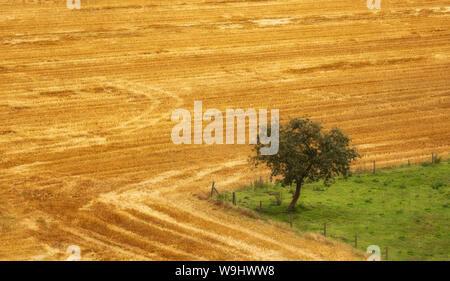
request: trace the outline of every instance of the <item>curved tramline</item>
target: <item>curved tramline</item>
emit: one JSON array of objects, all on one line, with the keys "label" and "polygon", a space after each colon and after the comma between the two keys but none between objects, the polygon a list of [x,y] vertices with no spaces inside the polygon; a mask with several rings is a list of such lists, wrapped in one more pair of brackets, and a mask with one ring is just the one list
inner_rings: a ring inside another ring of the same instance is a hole
[{"label": "curved tramline", "polygon": [[281,125],[293,117],[314,119],[327,129],[337,126],[352,140],[362,158],[353,164],[352,170],[371,170],[375,160],[377,168],[431,160],[432,153],[446,159],[450,150],[449,98],[450,26],[449,8],[433,1],[382,1],[380,10],[368,8],[367,1],[278,0],[274,1],[153,1],[144,5],[142,0],[106,1],[81,1],[81,9],[68,9],[63,1],[38,5],[19,1],[0,3],[0,121],[0,259],[33,260],[66,260],[77,248],[66,249],[73,244],[81,249],[80,260],[339,260],[365,259],[363,255],[347,245],[332,241],[314,233],[295,233],[286,226],[256,218],[242,210],[226,207],[208,198],[213,180],[219,192],[236,189],[270,173],[265,169],[253,169],[247,161],[251,151],[247,137],[243,144],[224,145],[190,144],[175,145],[171,140],[173,111],[181,107],[194,113],[194,101],[202,101],[203,108],[225,112],[229,109],[278,109]]}]

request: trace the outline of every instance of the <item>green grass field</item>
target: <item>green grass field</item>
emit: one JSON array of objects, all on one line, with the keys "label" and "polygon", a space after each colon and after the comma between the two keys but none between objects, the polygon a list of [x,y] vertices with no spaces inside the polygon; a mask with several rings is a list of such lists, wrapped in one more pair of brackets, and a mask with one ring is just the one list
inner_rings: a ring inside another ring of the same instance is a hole
[{"label": "green grass field", "polygon": [[[293,226],[297,231],[322,232],[324,223],[327,222],[327,236],[353,245],[356,232],[358,236],[358,249],[365,252],[368,245],[379,245],[384,259],[386,246],[389,248],[389,260],[450,260],[450,160],[435,164],[425,163],[417,165],[380,169],[375,173],[358,173],[347,179],[337,179],[333,185],[327,187],[320,183],[312,183],[304,185],[299,202],[293,215]],[[289,215],[286,211],[292,196],[294,188],[265,183],[257,183],[236,191],[237,206],[255,210],[265,219],[289,223]],[[219,194],[219,199],[232,202],[232,192]],[[277,200],[276,194],[281,192],[281,200]],[[258,209],[262,200],[262,210]]]}]

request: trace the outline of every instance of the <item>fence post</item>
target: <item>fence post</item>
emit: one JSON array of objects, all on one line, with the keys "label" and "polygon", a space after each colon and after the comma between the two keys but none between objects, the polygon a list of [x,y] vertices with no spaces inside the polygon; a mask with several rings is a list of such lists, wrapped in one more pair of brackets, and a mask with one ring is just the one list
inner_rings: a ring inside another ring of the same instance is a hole
[{"label": "fence post", "polygon": [[292,229],[293,225],[293,216],[291,212],[290,215],[290,219],[289,217],[290,221],[290,226]]},{"label": "fence post", "polygon": [[376,171],[376,162],[374,159],[373,164],[373,172],[375,175]]},{"label": "fence post", "polygon": [[386,261],[388,261],[388,247],[386,247]]},{"label": "fence post", "polygon": [[236,196],[234,191],[233,194],[233,205],[236,205]]},{"label": "fence post", "polygon": [[213,196],[213,192],[215,188],[215,186],[214,188],[215,182],[213,181],[211,189],[211,193],[210,195],[211,199]]},{"label": "fence post", "polygon": [[327,225],[325,221],[324,224],[324,229],[323,233],[326,238]]},{"label": "fence post", "polygon": [[355,237],[355,248],[357,248],[358,236],[356,232]]},{"label": "fence post", "polygon": [[260,201],[259,208],[261,212],[262,210],[262,201]]}]

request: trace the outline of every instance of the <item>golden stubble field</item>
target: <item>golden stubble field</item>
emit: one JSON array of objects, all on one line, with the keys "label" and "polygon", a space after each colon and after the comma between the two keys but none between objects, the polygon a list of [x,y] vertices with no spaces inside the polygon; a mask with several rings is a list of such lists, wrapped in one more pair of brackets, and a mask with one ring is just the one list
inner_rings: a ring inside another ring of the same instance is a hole
[{"label": "golden stubble field", "polygon": [[267,176],[267,171],[253,170],[247,162],[250,145],[174,145],[171,141],[171,112],[178,107],[192,110],[194,100],[202,100],[204,108],[254,108],[279,109],[282,122],[291,117],[309,117],[322,122],[328,127],[338,126],[351,137],[363,156],[354,168],[368,168],[374,159],[381,166],[423,161],[434,152],[447,158],[450,149],[450,1],[383,0],[381,11],[368,10],[365,1],[284,0],[270,1],[134,1],[82,0],[82,10],[67,10],[64,1],[0,1],[0,259],[31,260],[67,259],[66,248],[73,244],[81,246],[83,259],[92,260],[173,260],[269,260],[359,259],[350,247],[325,240],[316,235],[295,235],[285,228],[234,214],[200,198],[205,197],[214,179],[219,190],[238,187],[262,175]]}]

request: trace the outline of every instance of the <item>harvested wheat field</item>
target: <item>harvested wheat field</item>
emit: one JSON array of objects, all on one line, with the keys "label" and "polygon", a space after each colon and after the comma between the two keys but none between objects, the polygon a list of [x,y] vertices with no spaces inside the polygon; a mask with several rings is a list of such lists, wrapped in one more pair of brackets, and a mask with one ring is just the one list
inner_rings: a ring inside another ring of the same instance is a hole
[{"label": "harvested wheat field", "polygon": [[16,1],[0,0],[0,260],[65,260],[68,245],[80,245],[83,260],[347,260],[363,258],[352,247],[309,234],[295,234],[287,228],[235,213],[206,199],[212,182],[216,182],[219,191],[238,187],[268,172],[253,169],[247,161],[252,149],[250,145],[176,145],[171,142],[172,110],[185,108],[192,112],[195,100],[203,101],[203,109],[250,108],[279,109],[282,123],[290,117],[309,117],[330,127],[337,126],[350,136],[363,157],[353,168],[369,168],[374,159],[379,167],[423,161],[435,153],[447,159],[450,149],[450,1],[400,0],[383,0],[381,10],[368,10],[365,0],[326,1],[322,0],[230,1],[198,0],[191,1],[83,0],[81,10],[67,10],[64,1]]}]

